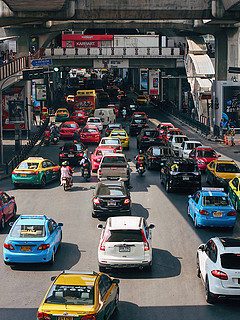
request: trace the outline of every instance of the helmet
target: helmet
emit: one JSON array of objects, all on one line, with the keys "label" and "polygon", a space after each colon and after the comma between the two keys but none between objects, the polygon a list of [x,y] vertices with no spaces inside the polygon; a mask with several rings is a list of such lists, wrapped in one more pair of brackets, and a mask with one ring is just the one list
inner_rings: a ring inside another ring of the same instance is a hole
[{"label": "helmet", "polygon": [[143,154],[143,151],[141,150],[139,150],[139,154]]},{"label": "helmet", "polygon": [[62,166],[67,166],[67,161],[64,161],[62,164]]}]

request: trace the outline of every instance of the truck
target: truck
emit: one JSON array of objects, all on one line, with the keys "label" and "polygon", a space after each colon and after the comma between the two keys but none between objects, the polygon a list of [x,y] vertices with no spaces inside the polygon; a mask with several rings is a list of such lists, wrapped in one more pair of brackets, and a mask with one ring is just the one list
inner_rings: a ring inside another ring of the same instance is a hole
[{"label": "truck", "polygon": [[96,93],[95,90],[78,90],[77,93],[74,98],[74,111],[77,110],[82,110],[89,116],[93,116],[95,108],[96,97]]},{"label": "truck", "polygon": [[130,183],[130,168],[127,160],[125,154],[121,153],[115,154],[117,153],[111,154],[112,153],[108,154],[105,154],[102,159],[100,163],[97,175],[98,175],[98,181],[109,180],[119,180],[124,181],[128,186]]}]

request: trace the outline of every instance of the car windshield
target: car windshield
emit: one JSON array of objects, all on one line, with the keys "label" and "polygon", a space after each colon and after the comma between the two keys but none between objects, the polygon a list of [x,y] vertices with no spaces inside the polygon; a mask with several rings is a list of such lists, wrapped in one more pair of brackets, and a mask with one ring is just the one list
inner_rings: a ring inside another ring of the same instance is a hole
[{"label": "car windshield", "polygon": [[141,95],[139,95],[137,99],[146,99],[145,96]]},{"label": "car windshield", "polygon": [[186,141],[189,139],[186,137],[175,137],[175,142],[178,143],[183,143],[181,142]]},{"label": "car windshield", "polygon": [[240,268],[240,251],[239,249],[239,253],[227,253],[220,255],[221,263],[222,267],[226,269],[235,269],[239,270]]},{"label": "car windshield", "polygon": [[144,134],[144,136],[154,138],[159,136],[159,131],[155,130],[157,131],[146,131],[142,134]]},{"label": "car windshield", "polygon": [[126,133],[124,132],[113,132],[112,131],[111,136],[115,136],[126,137]]},{"label": "car windshield", "polygon": [[67,114],[68,112],[64,110],[58,110],[57,113]]},{"label": "car windshield", "polygon": [[145,118],[143,119],[134,119],[132,122],[132,124],[146,124],[147,120]]},{"label": "car windshield", "polygon": [[34,170],[38,168],[39,164],[39,163],[26,162],[22,162],[18,167],[18,169],[34,169]]},{"label": "car windshield", "polygon": [[76,124],[66,123],[68,124],[63,124],[62,128],[74,128],[74,129],[78,126]]},{"label": "car windshield", "polygon": [[200,143],[187,143],[186,145],[186,149],[189,150],[191,150],[201,145]]},{"label": "car windshield", "polygon": [[50,290],[49,291],[45,301],[45,303],[53,304],[68,305],[93,305],[94,303],[94,287],[89,285],[85,286],[77,285],[60,285],[53,284]]},{"label": "car windshield", "polygon": [[100,119],[94,118],[90,118],[89,120],[88,118],[88,122],[95,123],[99,123],[102,121]]},{"label": "car windshield", "polygon": [[212,158],[216,157],[216,154],[214,150],[198,150],[197,152],[197,156],[200,157],[208,158]]},{"label": "car windshield", "polygon": [[[65,144],[63,147],[62,151],[66,152],[73,151],[77,151],[77,145],[73,144]],[[80,146],[79,144],[78,146]]]},{"label": "car windshield", "polygon": [[116,186],[103,185],[102,184],[98,190],[97,194],[100,196],[125,196],[126,194],[124,187],[120,185],[121,186],[114,185]]},{"label": "car windshield", "polygon": [[10,235],[13,237],[22,238],[38,238],[45,237],[46,234],[45,227],[44,225],[24,225],[16,224],[16,225],[12,227]]},{"label": "car windshield", "polygon": [[221,207],[230,206],[230,204],[229,200],[227,196],[204,196],[202,201],[202,205],[205,206],[214,206]]},{"label": "car windshield", "polygon": [[105,156],[102,161],[103,164],[112,163],[126,163],[125,157],[119,156]]},{"label": "car windshield", "polygon": [[119,142],[117,139],[104,139],[101,141],[101,144],[113,145],[111,144],[115,145],[120,143]]},{"label": "car windshield", "polygon": [[84,128],[83,131],[85,133],[97,133],[97,129],[95,128]]},{"label": "car windshield", "polygon": [[240,170],[236,164],[230,163],[218,163],[217,166],[216,171],[218,172],[235,173],[240,173]]},{"label": "car windshield", "polygon": [[102,156],[109,153],[115,153],[115,149],[109,149],[105,150],[98,150],[96,154],[98,156]]},{"label": "car windshield", "polygon": [[145,117],[145,115],[143,114],[134,114],[134,118]]},{"label": "car windshield", "polygon": [[182,132],[180,131],[169,131],[168,133],[171,135],[182,135]]},{"label": "car windshield", "polygon": [[107,237],[107,242],[143,242],[143,237],[141,231],[142,230],[109,230],[108,239]]},{"label": "car windshield", "polygon": [[76,116],[81,117],[85,115],[82,113],[73,113],[73,116]]}]

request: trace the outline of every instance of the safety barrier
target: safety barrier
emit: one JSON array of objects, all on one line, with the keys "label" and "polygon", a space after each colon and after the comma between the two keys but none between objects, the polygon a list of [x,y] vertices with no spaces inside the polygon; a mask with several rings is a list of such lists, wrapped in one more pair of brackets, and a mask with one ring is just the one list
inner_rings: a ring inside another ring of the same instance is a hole
[{"label": "safety barrier", "polygon": [[[230,132],[225,128],[223,128],[223,140],[224,144],[229,145],[227,146],[231,146],[232,144],[232,137]],[[240,128],[234,128],[235,133],[234,140],[234,144],[236,145],[240,145]]]},{"label": "safety barrier", "polygon": [[27,67],[28,63],[28,57],[25,56],[25,57],[18,58],[13,61],[3,65],[3,66],[0,67],[0,80],[3,80],[8,77],[22,70]]},{"label": "safety barrier", "polygon": [[22,147],[18,155],[15,155],[10,161],[6,163],[6,173],[7,175],[10,174],[17,165],[26,158],[29,153],[36,144],[41,137],[42,135],[44,139],[44,137],[43,134],[47,127],[49,122],[49,119],[47,118],[40,127],[39,129],[34,135],[28,142],[27,144]]}]

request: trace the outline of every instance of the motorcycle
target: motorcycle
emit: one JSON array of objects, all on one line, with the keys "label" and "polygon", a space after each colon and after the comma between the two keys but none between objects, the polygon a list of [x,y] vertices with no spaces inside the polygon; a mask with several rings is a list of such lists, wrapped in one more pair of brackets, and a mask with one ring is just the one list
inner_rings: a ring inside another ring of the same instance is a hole
[{"label": "motorcycle", "polygon": [[51,138],[51,142],[54,142],[52,143],[57,144],[59,141],[59,136],[57,135],[53,135]]},{"label": "motorcycle", "polygon": [[89,165],[88,163],[84,163],[83,165],[82,172],[82,176],[85,180],[86,181],[91,177]]},{"label": "motorcycle", "polygon": [[50,132],[49,131],[45,131],[44,136],[45,136],[44,141],[44,145],[47,146],[50,144]]},{"label": "motorcycle", "polygon": [[137,169],[138,174],[141,176],[143,175],[145,171],[145,167],[144,164],[141,163]]},{"label": "motorcycle", "polygon": [[71,190],[72,186],[71,184],[70,186],[70,178],[68,177],[64,177],[61,179],[61,183],[64,189],[64,191],[66,191]]}]

